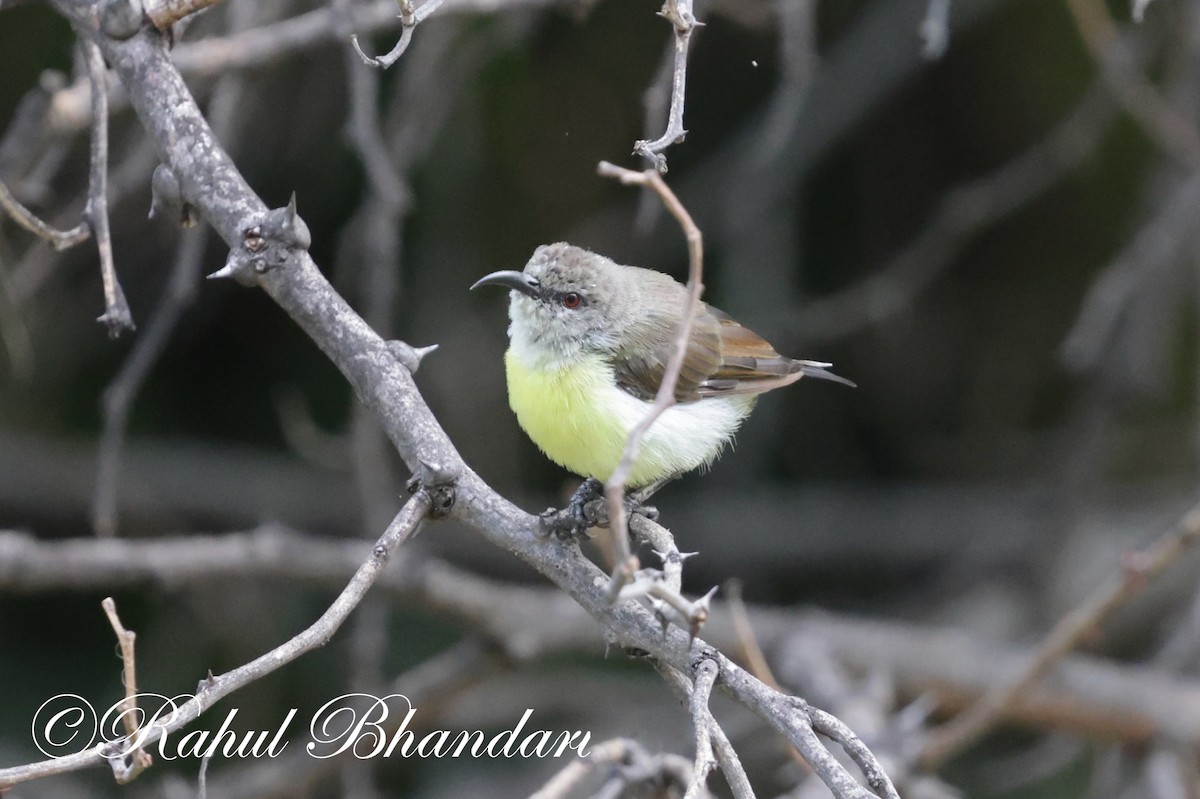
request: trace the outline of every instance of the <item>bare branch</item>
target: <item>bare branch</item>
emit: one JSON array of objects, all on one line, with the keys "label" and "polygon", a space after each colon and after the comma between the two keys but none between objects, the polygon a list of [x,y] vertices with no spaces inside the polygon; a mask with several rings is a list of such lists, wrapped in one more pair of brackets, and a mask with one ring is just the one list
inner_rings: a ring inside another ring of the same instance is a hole
[{"label": "bare branch", "polygon": [[47,241],[57,250],[64,250],[87,240],[91,234],[91,228],[84,222],[69,230],[61,231],[43,221],[30,211],[15,198],[4,183],[0,180],[0,206],[22,227]]},{"label": "bare branch", "polygon": [[377,57],[368,56],[360,47],[357,35],[351,35],[351,44],[364,63],[370,66],[386,69],[395,63],[405,52],[410,42],[416,25],[431,15],[442,5],[445,0],[426,0],[419,9],[413,9],[412,0],[397,0],[402,28],[401,36],[393,49],[383,56]]},{"label": "bare branch", "polygon": [[696,665],[693,689],[690,697],[689,706],[693,721],[696,751],[691,782],[683,799],[696,799],[703,790],[708,774],[718,765],[714,755],[711,737],[711,727],[716,724],[708,705],[712,690],[718,674],[718,665],[712,659],[703,659]]},{"label": "bare branch", "polygon": [[[728,783],[735,799],[755,799],[755,795],[740,759],[720,724],[710,715],[710,738],[717,760]],[[686,703],[690,706],[692,701],[693,684],[674,668],[661,662],[656,662],[655,667],[671,689]]]},{"label": "bare branch", "polygon": [[1119,33],[1102,0],[1067,0],[1067,4],[1082,39],[1100,68],[1103,79],[1124,109],[1139,122],[1148,135],[1170,156],[1187,165],[1196,166],[1200,161],[1200,140],[1193,122],[1170,106],[1156,89],[1137,70],[1136,64],[1122,52]]},{"label": "bare branch", "polygon": [[[200,683],[192,699],[180,705],[161,724],[157,724],[137,741],[142,746],[152,744],[165,734],[175,731],[192,722],[221,698],[273,672],[302,655],[326,643],[360,602],[383,569],[395,548],[412,536],[433,507],[433,501],[428,490],[417,490],[375,544],[370,555],[360,566],[344,589],[318,620],[296,636],[249,663],[217,676],[211,675]],[[119,751],[125,742],[101,743],[80,753],[22,766],[0,769],[0,791],[30,780],[76,770],[108,761],[114,746]]]},{"label": "bare branch", "polygon": [[912,303],[950,264],[972,237],[1055,185],[1094,152],[1115,113],[1102,90],[1097,87],[1087,92],[1076,108],[1043,139],[995,171],[971,183],[948,192],[925,228],[906,246],[869,277],[841,291],[806,304],[791,326],[795,333],[810,341],[835,339],[884,322],[911,307]]},{"label": "bare branch", "polygon": [[934,769],[951,756],[975,742],[1000,723],[1006,710],[1055,666],[1091,632],[1101,626],[1113,612],[1143,590],[1147,584],[1177,561],[1200,540],[1200,505],[1196,505],[1147,551],[1128,555],[1121,574],[1110,580],[1059,621],[1040,645],[1027,667],[1016,680],[995,686],[963,713],[932,733],[921,754],[921,761]]},{"label": "bare branch", "polygon": [[[666,369],[654,402],[646,416],[631,432],[619,464],[607,481],[605,488],[612,534],[620,557],[617,558],[618,570],[637,571],[627,567],[630,558],[624,500],[624,487],[635,462],[644,435],[665,410],[675,403],[675,389],[686,352],[703,287],[702,278],[703,244],[701,233],[685,208],[655,170],[636,172],[602,161],[597,169],[600,176],[616,178],[626,185],[640,185],[652,188],[678,221],[688,242],[689,262],[688,295],[676,335],[676,346]],[[614,579],[617,591],[620,587]]]},{"label": "bare branch", "polygon": [[871,789],[887,799],[900,799],[894,786],[875,756],[857,735],[842,721],[824,710],[809,706],[808,712],[813,724],[813,729],[839,743],[864,774]]},{"label": "bare branch", "polygon": [[1186,244],[1194,238],[1194,211],[1200,200],[1200,169],[1196,169],[1168,195],[1153,218],[1143,225],[1124,248],[1104,269],[1087,291],[1076,319],[1060,346],[1061,359],[1073,371],[1084,371],[1099,364],[1111,347],[1112,337],[1132,299],[1147,283],[1147,274],[1170,266]]},{"label": "bare branch", "polygon": [[[137,708],[137,690],[135,647],[136,635],[124,627],[117,612],[115,601],[109,597],[102,600],[102,607],[117,638],[123,661],[122,680],[125,691],[125,698],[121,704],[121,718],[126,730],[127,735],[131,740],[139,729],[135,719]],[[118,783],[130,782],[152,763],[151,757],[142,748],[136,748],[130,754],[132,761],[127,767],[122,757],[111,760]]]},{"label": "bare branch", "polygon": [[667,163],[663,152],[674,143],[681,142],[687,133],[683,125],[688,47],[692,33],[699,24],[692,12],[692,0],[665,0],[659,14],[672,23],[675,46],[675,54],[671,82],[671,100],[666,129],[661,137],[653,141],[639,140],[634,144],[634,153],[650,161],[656,171],[663,174],[667,173]]},{"label": "bare branch", "polygon": [[83,49],[92,91],[92,128],[90,153],[89,196],[85,216],[93,232],[98,247],[105,299],[105,312],[96,320],[107,326],[110,338],[115,338],[125,331],[131,331],[135,328],[129,308],[117,276],[113,260],[107,201],[108,142],[107,73],[100,48],[88,38],[80,38],[80,45]]}]

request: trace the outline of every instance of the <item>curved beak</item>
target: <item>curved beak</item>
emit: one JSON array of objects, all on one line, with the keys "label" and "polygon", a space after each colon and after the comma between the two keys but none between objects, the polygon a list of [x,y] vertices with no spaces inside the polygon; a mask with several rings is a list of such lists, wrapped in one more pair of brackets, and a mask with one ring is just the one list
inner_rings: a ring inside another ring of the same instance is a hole
[{"label": "curved beak", "polygon": [[520,292],[531,297],[536,297],[541,284],[537,279],[518,271],[505,270],[492,273],[479,280],[471,286],[471,290],[484,286],[499,286]]}]

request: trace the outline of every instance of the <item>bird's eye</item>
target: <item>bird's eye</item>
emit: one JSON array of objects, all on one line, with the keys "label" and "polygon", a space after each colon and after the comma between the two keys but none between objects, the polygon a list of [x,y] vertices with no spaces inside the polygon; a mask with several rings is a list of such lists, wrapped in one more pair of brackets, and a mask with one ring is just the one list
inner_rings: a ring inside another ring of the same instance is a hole
[{"label": "bird's eye", "polygon": [[561,301],[563,306],[569,309],[573,309],[579,307],[582,301],[581,296],[575,292],[570,292],[563,295]]}]

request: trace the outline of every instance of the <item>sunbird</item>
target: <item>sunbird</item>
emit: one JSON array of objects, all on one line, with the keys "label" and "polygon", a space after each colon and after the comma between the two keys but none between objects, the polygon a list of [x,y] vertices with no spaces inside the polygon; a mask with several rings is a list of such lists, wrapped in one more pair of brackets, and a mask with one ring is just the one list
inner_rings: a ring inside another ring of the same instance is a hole
[{"label": "sunbird", "polygon": [[[498,286],[510,289],[508,348],[505,359],[509,403],[521,427],[549,459],[586,479],[568,507],[574,532],[587,528],[581,510],[617,468],[631,432],[649,413],[677,343],[678,328],[687,303],[687,288],[666,274],[617,262],[593,252],[561,242],[538,247],[522,271],[498,271],[483,277],[471,287]],[[677,403],[667,408],[645,434],[626,487],[652,490],[674,477],[711,463],[730,441],[761,395],[809,376],[855,386],[853,382],[827,371],[831,363],[782,357],[766,340],[710,304],[699,302],[674,394]]]}]

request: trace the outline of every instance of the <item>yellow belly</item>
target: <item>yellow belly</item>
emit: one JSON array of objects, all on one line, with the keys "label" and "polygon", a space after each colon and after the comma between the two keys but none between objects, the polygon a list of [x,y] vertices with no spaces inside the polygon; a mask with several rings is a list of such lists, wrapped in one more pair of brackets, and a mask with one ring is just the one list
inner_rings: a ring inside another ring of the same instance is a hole
[{"label": "yellow belly", "polygon": [[[648,412],[651,404],[633,397],[616,386],[610,366],[597,356],[582,356],[575,363],[555,369],[532,369],[510,350],[505,357],[510,405],[524,431],[551,460],[577,474],[606,481],[618,465],[630,432]],[[652,426],[643,443],[627,484],[637,488],[711,463],[753,406],[753,397],[742,396],[728,400],[705,400],[671,408]]]}]

